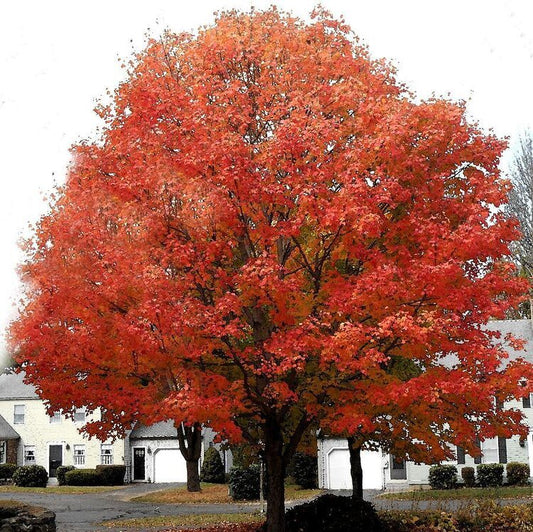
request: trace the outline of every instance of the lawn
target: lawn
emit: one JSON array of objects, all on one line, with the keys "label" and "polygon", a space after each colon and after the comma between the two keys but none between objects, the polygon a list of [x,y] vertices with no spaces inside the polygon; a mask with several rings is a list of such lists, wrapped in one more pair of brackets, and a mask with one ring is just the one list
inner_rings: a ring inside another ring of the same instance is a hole
[{"label": "lawn", "polygon": [[[230,504],[235,502],[228,494],[228,486],[225,484],[217,484],[201,483],[202,492],[188,492],[185,487],[173,488],[154,492],[131,499],[140,502],[163,504]],[[287,501],[292,500],[298,500],[311,498],[320,494],[322,490],[314,489],[302,489],[298,486],[292,485],[288,485],[285,489],[285,498]]]},{"label": "lawn", "polygon": [[113,491],[124,488],[126,486],[51,486],[43,488],[39,487],[19,487],[12,485],[0,485],[0,493],[31,493],[54,494],[83,494],[104,492]]},{"label": "lawn", "polygon": [[412,500],[416,501],[423,500],[446,500],[469,499],[512,499],[531,498],[533,495],[533,486],[510,486],[491,488],[464,488],[445,490],[420,490],[404,492],[389,493],[381,494],[379,498],[399,500]]},{"label": "lawn", "polygon": [[192,514],[176,516],[163,516],[127,519],[108,521],[100,524],[110,528],[123,528],[145,529],[165,527],[208,527],[215,526],[219,529],[232,524],[258,524],[264,521],[264,516],[257,514],[247,513],[249,514]]}]

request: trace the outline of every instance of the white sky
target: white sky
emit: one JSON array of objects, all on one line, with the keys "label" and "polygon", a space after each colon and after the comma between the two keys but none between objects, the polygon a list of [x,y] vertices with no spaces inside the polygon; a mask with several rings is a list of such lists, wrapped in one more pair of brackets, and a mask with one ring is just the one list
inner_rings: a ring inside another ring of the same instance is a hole
[{"label": "white sky", "polygon": [[[142,48],[146,32],[157,33],[167,26],[175,31],[190,30],[213,21],[213,11],[235,7],[242,9],[269,7],[273,0],[203,0],[192,2],[177,0],[93,0],[84,2],[68,0],[20,0],[0,3],[0,335],[14,316],[19,289],[16,268],[21,259],[17,242],[47,209],[43,198],[56,183],[62,183],[69,158],[68,149],[75,141],[93,136],[98,121],[93,109],[98,98],[116,87],[123,75],[118,57],[129,57],[133,48]],[[350,0],[322,0],[321,4],[337,16],[342,14],[354,31],[369,47],[373,56],[391,59],[398,68],[398,77],[420,96],[440,95],[467,100],[470,113],[484,128],[492,128],[499,136],[509,136],[512,144],[526,128],[533,128],[533,3],[529,0]],[[277,6],[302,17],[307,17],[314,1],[280,0]],[[0,338],[0,356],[6,345]]]}]

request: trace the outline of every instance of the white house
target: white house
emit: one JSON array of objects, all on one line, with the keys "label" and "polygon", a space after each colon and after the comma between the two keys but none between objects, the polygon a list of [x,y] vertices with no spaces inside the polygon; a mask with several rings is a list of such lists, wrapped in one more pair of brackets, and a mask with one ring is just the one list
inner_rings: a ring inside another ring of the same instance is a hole
[{"label": "white house", "polygon": [[[430,465],[398,460],[379,451],[366,451],[362,453],[363,489],[403,489],[407,487],[427,485]],[[527,425],[531,428],[527,440],[522,440],[517,436],[508,439],[494,438],[481,442],[482,457],[475,459],[467,454],[461,448],[456,448],[456,460],[447,463],[456,465],[460,474],[461,467],[474,466],[479,463],[505,463],[515,461],[529,464],[533,473],[533,401],[529,395],[521,401],[514,401],[506,405],[523,411]],[[350,467],[347,440],[325,437],[318,440],[318,457],[319,487],[329,489],[351,489]],[[509,333],[515,337],[526,341],[525,350],[518,352],[508,348],[509,361],[520,356],[533,363],[533,321],[528,319],[489,322],[487,328],[500,332],[502,339]]]},{"label": "white house", "polygon": [[[126,481],[157,482],[186,482],[186,465],[180,451],[176,430],[171,422],[158,423],[151,426],[138,425],[123,439],[102,442],[95,438],[90,439],[78,432],[87,420],[98,420],[98,412],[88,415],[84,409],[78,409],[73,420],[58,413],[53,416],[48,416],[43,402],[37,395],[33,387],[24,383],[22,374],[4,373],[0,375],[0,463],[15,463],[19,465],[42,465],[51,477],[55,477],[57,468],[62,465],[73,465],[80,468],[94,468],[100,464],[120,464],[126,466]],[[213,433],[205,429],[202,444],[202,457],[203,446],[212,444]]]}]

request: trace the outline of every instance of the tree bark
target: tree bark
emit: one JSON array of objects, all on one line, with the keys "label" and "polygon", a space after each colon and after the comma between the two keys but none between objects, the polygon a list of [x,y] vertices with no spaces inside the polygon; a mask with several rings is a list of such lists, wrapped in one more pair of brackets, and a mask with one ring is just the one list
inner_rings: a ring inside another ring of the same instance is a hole
[{"label": "tree bark", "polygon": [[193,460],[186,460],[187,482],[187,490],[190,492],[197,492],[201,491],[200,485],[199,468],[198,459]]},{"label": "tree bark", "polygon": [[283,458],[283,441],[281,431],[279,424],[274,421],[267,421],[265,428],[265,460],[268,486],[267,499],[266,526],[266,532],[285,532],[284,480],[285,468]]},{"label": "tree bark", "polygon": [[201,454],[201,443],[202,439],[201,432],[201,426],[198,422],[191,425],[186,425],[183,423],[177,423],[175,426],[177,430],[177,434],[181,453],[186,461],[187,481],[187,490],[191,492],[197,492],[201,490],[199,472],[199,461]]},{"label": "tree bark", "polygon": [[361,444],[353,437],[348,437],[348,443],[350,459],[350,469],[352,481],[352,501],[363,500],[363,475],[361,461]]}]

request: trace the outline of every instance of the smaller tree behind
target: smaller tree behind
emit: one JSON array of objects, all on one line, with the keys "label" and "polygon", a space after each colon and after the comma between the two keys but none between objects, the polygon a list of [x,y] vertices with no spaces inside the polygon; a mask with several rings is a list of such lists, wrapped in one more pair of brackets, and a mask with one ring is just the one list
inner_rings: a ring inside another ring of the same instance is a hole
[{"label": "smaller tree behind", "polygon": [[204,460],[202,465],[200,479],[202,482],[217,483],[225,484],[225,473],[223,464],[219,453],[215,447],[209,447],[204,454]]}]

